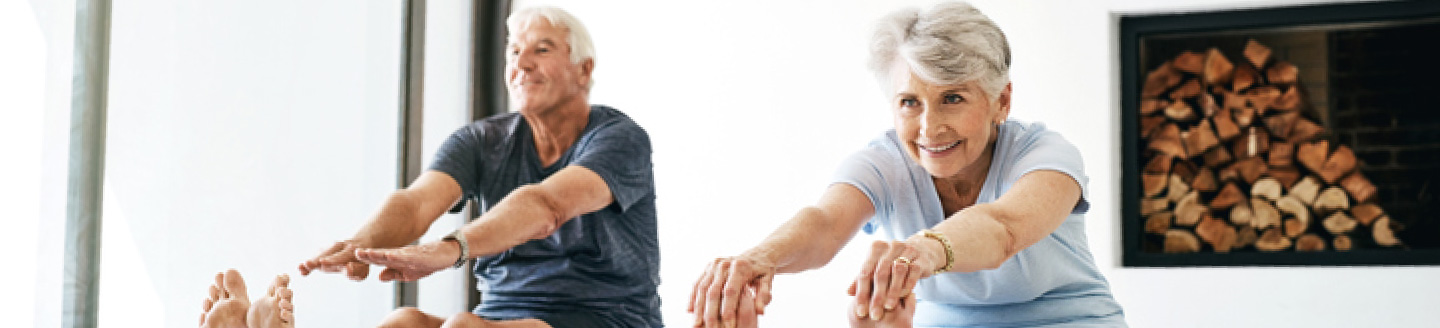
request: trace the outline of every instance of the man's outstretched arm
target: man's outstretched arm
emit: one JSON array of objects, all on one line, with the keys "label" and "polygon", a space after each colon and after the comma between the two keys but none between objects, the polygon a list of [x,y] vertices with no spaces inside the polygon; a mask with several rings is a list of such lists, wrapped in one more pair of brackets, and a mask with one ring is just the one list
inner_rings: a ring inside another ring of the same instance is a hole
[{"label": "man's outstretched arm", "polygon": [[[484,214],[461,228],[456,236],[467,241],[470,257],[496,254],[530,240],[547,237],[566,222],[580,215],[599,210],[613,202],[613,196],[605,181],[597,174],[584,166],[570,165],[541,182],[517,188]],[[355,252],[359,260],[388,267],[380,275],[381,281],[398,280],[415,280],[451,266],[460,256],[459,243],[450,241],[436,241],[412,246],[387,249],[361,249]]]},{"label": "man's outstretched arm", "polygon": [[355,256],[355,250],[361,248],[385,248],[402,246],[415,241],[425,233],[434,221],[459,200],[462,193],[460,185],[446,173],[435,171],[423,172],[408,188],[395,191],[388,197],[374,216],[350,239],[336,243],[316,257],[300,264],[299,269],[302,275],[307,275],[313,271],[336,272],[344,271],[352,280],[363,280],[368,274],[368,264],[359,261]]}]

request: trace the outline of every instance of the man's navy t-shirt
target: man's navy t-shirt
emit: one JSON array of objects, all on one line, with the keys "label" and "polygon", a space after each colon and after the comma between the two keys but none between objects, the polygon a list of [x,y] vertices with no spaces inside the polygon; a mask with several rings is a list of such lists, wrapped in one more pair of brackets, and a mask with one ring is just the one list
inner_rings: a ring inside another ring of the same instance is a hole
[{"label": "man's navy t-shirt", "polygon": [[614,202],[605,208],[570,220],[548,237],[529,241],[499,254],[476,258],[474,273],[479,282],[476,288],[483,293],[482,302],[474,311],[477,315],[492,318],[536,318],[580,311],[629,327],[662,327],[657,288],[659,281],[659,252],[650,141],[646,132],[626,115],[610,107],[595,105],[590,110],[588,123],[581,135],[556,162],[549,166],[542,165],[536,150],[530,126],[518,113],[501,114],[472,123],[454,132],[440,149],[430,169],[448,174],[461,185],[466,199],[475,198],[484,212],[520,186],[538,183],[567,166],[581,166],[599,174],[613,194]]}]

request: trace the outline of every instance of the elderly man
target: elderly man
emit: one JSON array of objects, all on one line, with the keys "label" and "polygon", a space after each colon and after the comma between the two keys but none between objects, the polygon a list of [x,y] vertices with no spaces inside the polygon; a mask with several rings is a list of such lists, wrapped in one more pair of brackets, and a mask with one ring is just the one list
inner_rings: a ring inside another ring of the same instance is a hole
[{"label": "elderly man", "polygon": [[[380,281],[415,280],[474,258],[478,286],[486,295],[473,313],[462,313],[445,320],[408,307],[397,310],[387,318],[381,327],[661,327],[657,290],[659,255],[650,141],[645,131],[624,114],[612,108],[587,103],[594,64],[592,43],[583,25],[564,10],[543,7],[520,10],[509,17],[506,75],[510,100],[519,112],[497,115],[460,128],[444,143],[430,168],[408,187],[392,193],[375,216],[354,235],[299,266],[303,276],[315,271],[344,272],[353,280],[365,279],[371,264],[386,267],[379,275]],[[478,200],[484,214],[441,240],[402,247],[420,238],[437,218],[459,201],[473,197]]]}]

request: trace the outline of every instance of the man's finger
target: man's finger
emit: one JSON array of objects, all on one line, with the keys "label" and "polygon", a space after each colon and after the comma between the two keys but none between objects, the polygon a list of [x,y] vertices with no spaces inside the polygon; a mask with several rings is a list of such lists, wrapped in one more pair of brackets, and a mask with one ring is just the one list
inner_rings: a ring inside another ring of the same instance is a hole
[{"label": "man's finger", "polygon": [[346,276],[352,280],[359,281],[363,281],[368,275],[369,265],[365,263],[361,262],[349,262],[346,268]]}]

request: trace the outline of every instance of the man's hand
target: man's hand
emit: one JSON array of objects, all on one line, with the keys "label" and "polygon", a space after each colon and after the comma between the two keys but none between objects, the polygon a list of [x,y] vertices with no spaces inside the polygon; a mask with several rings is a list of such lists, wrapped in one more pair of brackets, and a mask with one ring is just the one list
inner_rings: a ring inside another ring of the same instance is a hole
[{"label": "man's hand", "polygon": [[386,282],[394,280],[407,281],[414,281],[434,273],[451,267],[461,255],[457,242],[451,241],[436,241],[423,244],[387,249],[372,249],[364,248],[355,250],[354,255],[362,262],[386,267],[379,275],[380,280]]},{"label": "man's hand", "polygon": [[336,243],[313,259],[304,262],[299,265],[299,270],[302,276],[307,276],[312,272],[318,271],[330,273],[344,272],[349,279],[357,281],[364,280],[368,275],[369,265],[358,260],[355,256],[355,250],[361,247],[354,241],[342,241]]}]

